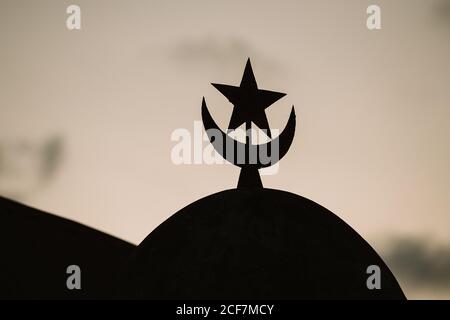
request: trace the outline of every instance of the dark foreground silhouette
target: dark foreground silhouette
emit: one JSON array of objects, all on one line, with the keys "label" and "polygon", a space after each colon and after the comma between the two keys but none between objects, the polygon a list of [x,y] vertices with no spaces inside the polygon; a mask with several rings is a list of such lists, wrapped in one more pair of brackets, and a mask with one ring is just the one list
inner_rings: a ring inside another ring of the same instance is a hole
[{"label": "dark foreground silhouette", "polygon": [[[180,299],[353,299],[405,299],[404,295],[393,275],[379,256],[362,237],[333,213],[308,199],[284,191],[256,188],[252,189],[237,189],[220,192],[202,199],[184,208],[160,225],[137,247],[128,263],[122,291],[124,296],[133,298]],[[381,272],[381,289],[369,290],[366,283],[369,276],[366,272],[369,265],[378,265]]]},{"label": "dark foreground silhouette", "polygon": [[[20,204],[0,197],[0,299],[20,298],[31,299],[62,298],[66,299],[81,298],[112,298],[117,281],[117,272],[123,262],[136,246],[85,226]],[[78,265],[81,269],[81,290],[69,290],[66,285],[66,281],[69,276],[66,272],[68,265]]]},{"label": "dark foreground silhouette", "polygon": [[[199,200],[179,211],[154,230],[138,247],[77,223],[51,215],[0,197],[0,217],[1,221],[0,244],[1,255],[0,272],[0,298],[61,298],[65,299],[92,298],[207,299],[405,299],[404,295],[392,273],[373,249],[353,229],[331,212],[308,199],[283,191],[259,188],[240,188],[217,193]],[[74,264],[81,267],[81,290],[69,290],[66,285],[66,267]],[[366,284],[369,275],[365,272],[370,264],[379,266],[381,273],[381,290],[369,290]]]}]

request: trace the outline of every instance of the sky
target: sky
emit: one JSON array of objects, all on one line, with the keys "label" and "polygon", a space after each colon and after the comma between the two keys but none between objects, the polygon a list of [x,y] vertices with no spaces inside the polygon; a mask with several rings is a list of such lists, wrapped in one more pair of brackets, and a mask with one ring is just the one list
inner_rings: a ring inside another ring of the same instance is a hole
[{"label": "sky", "polygon": [[[195,122],[200,120],[201,101],[204,96],[213,116],[223,129],[228,124],[232,107],[210,82],[239,85],[247,58],[251,58],[253,69],[260,88],[288,93],[285,97],[266,110],[271,128],[283,129],[293,104],[297,115],[296,135],[289,152],[282,160],[277,174],[262,177],[264,187],[290,191],[313,200],[335,213],[361,234],[387,261],[409,298],[450,298],[450,143],[450,0],[367,1],[363,0],[325,1],[221,1],[112,1],[0,0],[0,194],[32,206],[85,224],[136,244],[167,218],[188,204],[207,195],[236,186],[240,169],[230,165],[175,165],[170,156],[176,143],[170,139],[173,131],[183,128],[193,133]],[[368,31],[366,8],[372,4],[380,5],[382,29]],[[68,30],[66,7],[76,3],[81,9],[81,30]]]}]

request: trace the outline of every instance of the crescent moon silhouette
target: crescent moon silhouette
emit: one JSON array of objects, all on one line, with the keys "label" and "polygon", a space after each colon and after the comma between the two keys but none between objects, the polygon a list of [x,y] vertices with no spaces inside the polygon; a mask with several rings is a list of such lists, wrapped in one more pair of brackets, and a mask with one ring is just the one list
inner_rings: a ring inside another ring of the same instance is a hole
[{"label": "crescent moon silhouette", "polygon": [[[293,106],[287,123],[281,134],[271,141],[264,144],[254,145],[253,144],[247,145],[231,138],[229,135],[222,131],[213,119],[207,107],[204,96],[202,104],[202,121],[208,137],[214,148],[222,157],[231,163],[239,167],[252,168],[258,169],[268,167],[273,165],[286,155],[292,143],[295,134],[296,120],[295,110]],[[245,150],[244,153],[256,156],[251,163],[244,161],[240,161],[238,154],[239,150]],[[264,151],[265,155],[260,154]]]}]

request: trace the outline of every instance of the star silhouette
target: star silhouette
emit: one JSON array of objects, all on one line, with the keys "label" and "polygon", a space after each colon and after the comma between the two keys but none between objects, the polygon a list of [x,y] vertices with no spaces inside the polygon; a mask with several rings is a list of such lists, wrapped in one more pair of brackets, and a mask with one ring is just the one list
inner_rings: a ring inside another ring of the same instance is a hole
[{"label": "star silhouette", "polygon": [[282,93],[258,89],[255,77],[251,65],[250,59],[248,59],[245,68],[243,76],[239,87],[228,85],[211,83],[212,85],[222,93],[234,106],[228,129],[234,130],[244,123],[251,121],[261,129],[271,138],[271,133],[267,118],[264,110],[281,98],[287,94]]}]

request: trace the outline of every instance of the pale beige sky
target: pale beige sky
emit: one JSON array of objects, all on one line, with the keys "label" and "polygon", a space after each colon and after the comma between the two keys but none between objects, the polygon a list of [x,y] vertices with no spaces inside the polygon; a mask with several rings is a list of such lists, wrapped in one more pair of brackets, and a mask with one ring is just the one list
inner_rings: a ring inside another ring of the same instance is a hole
[{"label": "pale beige sky", "polygon": [[[51,182],[20,200],[30,205],[86,224],[137,244],[169,216],[186,205],[206,195],[236,186],[239,170],[233,166],[175,165],[170,161],[171,133],[178,128],[192,129],[194,120],[200,120],[201,97],[205,96],[212,114],[224,128],[232,112],[229,104],[209,83],[239,84],[247,57],[251,57],[256,78],[261,88],[284,92],[288,95],[268,109],[269,122],[273,128],[282,128],[286,123],[291,106],[295,104],[298,120],[295,140],[277,175],[263,177],[264,186],[290,191],[314,200],[340,216],[381,252],[390,235],[429,237],[436,241],[450,244],[450,148],[447,140],[450,135],[450,17],[437,9],[446,0],[350,1],[136,1],[76,1],[81,8],[82,28],[79,32],[66,30],[66,8],[72,1],[31,1],[3,0],[0,4],[0,143],[21,139],[41,141],[56,133],[64,141],[64,159]],[[382,30],[370,31],[366,28],[366,7],[373,3],[380,5],[382,12]]]}]

